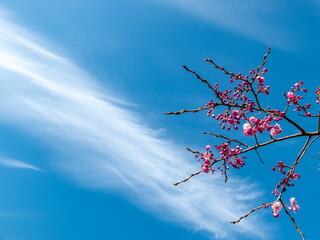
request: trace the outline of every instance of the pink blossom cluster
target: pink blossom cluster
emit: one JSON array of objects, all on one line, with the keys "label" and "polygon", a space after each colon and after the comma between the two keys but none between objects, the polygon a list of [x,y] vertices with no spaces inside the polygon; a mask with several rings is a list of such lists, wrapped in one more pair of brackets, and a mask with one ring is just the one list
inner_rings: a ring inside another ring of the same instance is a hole
[{"label": "pink blossom cluster", "polygon": [[279,217],[279,212],[281,211],[282,207],[281,203],[278,201],[276,201],[272,203],[272,208],[271,206],[273,213],[274,217],[277,218]]},{"label": "pink blossom cluster", "polygon": [[[215,145],[216,150],[220,153],[220,159],[223,159],[222,165],[220,166],[216,169],[220,170],[221,169],[221,174],[223,174],[223,170],[220,168],[227,163],[228,164],[232,166],[236,169],[240,169],[239,168],[244,166],[245,164],[244,159],[246,159],[246,157],[244,156],[240,157],[236,155],[242,154],[241,153],[242,148],[240,146],[236,146],[236,148],[232,148],[230,142],[226,142],[228,143],[222,143],[218,145]],[[205,173],[209,173],[211,170],[212,174],[216,171],[212,167],[212,162],[218,161],[214,158],[214,155],[211,150],[210,152],[211,146],[207,145],[206,148],[207,151],[200,155],[195,155],[195,158],[198,158],[198,161],[202,160],[205,163],[201,166],[202,168],[202,172]],[[227,169],[229,169],[229,166],[226,166]]]},{"label": "pink blossom cluster", "polygon": [[[207,111],[207,116],[211,116],[215,119],[220,120],[219,125],[222,125],[222,128],[225,129],[227,123],[227,130],[229,130],[232,125],[237,131],[238,127],[233,123],[240,124],[240,118],[246,119],[245,114],[249,113],[254,111],[256,104],[252,99],[247,96],[248,92],[252,92],[248,74],[245,78],[240,72],[239,74],[230,77],[230,82],[232,83],[236,80],[242,81],[235,86],[234,85],[233,90],[229,89],[222,91],[218,90],[218,83],[215,84],[213,88],[215,95],[220,101],[219,105],[224,104],[222,105],[231,106],[237,108],[239,107],[239,110],[236,109],[229,115],[229,109],[223,114],[216,116],[212,113],[215,106],[216,106],[212,99],[205,105],[208,107],[213,106]],[[265,87],[264,88],[265,78],[259,75],[255,75],[255,71],[254,69],[248,73],[252,74],[251,78],[258,82],[258,93],[264,93],[269,94],[269,86]],[[260,74],[265,74],[268,70],[265,67]],[[237,114],[234,114],[236,110]]]},{"label": "pink blossom cluster", "polygon": [[[265,80],[262,76],[258,75],[256,78],[256,81],[258,81],[258,88],[257,93],[265,93],[267,96],[269,93],[270,86],[268,86],[264,87]],[[264,68],[261,73],[263,75],[268,71],[268,69]],[[248,73],[252,74],[255,74],[255,70],[253,68],[253,70]]]},{"label": "pink blossom cluster", "polygon": [[275,124],[275,125],[270,131],[271,136],[275,137],[279,135],[282,131],[282,130],[279,124]]},{"label": "pink blossom cluster", "polygon": [[[278,201],[276,201],[272,203],[272,211],[275,218],[277,218],[279,217],[279,213],[282,209],[282,206],[280,202]],[[294,197],[291,197],[290,201],[290,205],[288,206],[287,206],[289,210],[293,210],[295,214],[299,209],[300,207],[297,203],[297,202]],[[263,206],[264,204],[266,209],[268,207],[268,205],[263,203]]]},{"label": "pink blossom cluster", "polygon": [[243,125],[243,131],[245,136],[251,136],[255,135],[259,132],[261,133],[266,131],[270,131],[271,136],[275,137],[279,135],[282,131],[282,130],[279,124],[275,124],[275,126],[273,126],[271,125],[271,121],[275,119],[275,120],[279,120],[283,119],[281,117],[277,118],[275,118],[271,116],[266,117],[262,120],[263,119],[256,118],[252,116],[253,117],[250,117],[248,122]]},{"label": "pink blossom cluster", "polygon": [[[208,168],[210,168],[211,160],[215,160],[214,157],[214,153],[213,155],[212,151],[208,151],[212,148],[211,147],[210,145],[207,145],[206,148],[207,151],[202,155],[199,157],[201,158],[197,160],[199,161],[200,159],[204,161],[204,164],[202,166],[202,172],[204,173],[208,173],[210,169],[211,170],[213,170]],[[196,155],[194,156],[197,158],[200,156]]]},{"label": "pink blossom cluster", "polygon": [[[285,168],[289,168],[290,170],[290,167],[284,164],[283,163],[282,161],[278,161],[278,163],[274,168],[273,166],[272,171],[275,171],[278,167],[279,171],[283,174],[285,174],[290,177],[285,177],[276,185],[276,187],[274,191],[272,191],[272,194],[275,194],[275,196],[278,196],[279,192],[279,189],[282,185],[284,189],[283,191],[286,191],[286,186],[290,187],[295,185],[290,181],[292,180],[294,181],[300,178],[300,176],[298,173],[292,172],[290,171],[292,170],[284,171]],[[290,176],[289,175],[290,173]]]},{"label": "pink blossom cluster", "polygon": [[[218,120],[220,120],[219,125],[223,124],[222,125],[222,129],[225,129],[225,123],[227,126],[227,130],[230,130],[231,126],[233,126],[235,130],[238,130],[238,126],[235,124],[240,124],[240,121],[241,117],[238,110],[236,109],[235,108],[232,112],[232,114],[229,114],[229,111],[227,111],[223,114],[219,114],[216,118],[214,114],[212,114],[212,117],[214,117]],[[211,114],[212,110],[211,108],[208,112],[208,116]],[[210,103],[211,102],[207,103],[210,104]]]},{"label": "pink blossom cluster", "polygon": [[290,202],[291,206],[288,207],[289,210],[293,210],[294,214],[295,213],[299,210],[300,207],[297,203],[297,202],[294,197],[291,197]]},{"label": "pink blossom cluster", "polygon": [[311,113],[307,111],[311,106],[312,105],[308,103],[303,106],[300,105],[299,102],[300,99],[303,99],[303,96],[297,95],[295,94],[299,91],[302,91],[303,93],[307,92],[307,89],[303,88],[300,88],[303,83],[302,79],[301,81],[295,84],[294,83],[294,87],[291,87],[291,92],[290,90],[287,94],[283,94],[286,96],[287,100],[287,102],[291,104],[296,106],[294,110],[295,111],[303,111],[305,112],[305,116],[310,117],[311,115]]},{"label": "pink blossom cluster", "polygon": [[220,154],[221,159],[224,159],[228,164],[233,166],[235,169],[239,169],[239,168],[244,166],[245,164],[244,159],[247,157],[241,157],[241,158],[236,155],[239,155],[241,152],[242,148],[238,145],[235,149],[231,147],[231,143],[229,142],[225,143],[222,143],[218,145],[215,145],[215,147]]}]

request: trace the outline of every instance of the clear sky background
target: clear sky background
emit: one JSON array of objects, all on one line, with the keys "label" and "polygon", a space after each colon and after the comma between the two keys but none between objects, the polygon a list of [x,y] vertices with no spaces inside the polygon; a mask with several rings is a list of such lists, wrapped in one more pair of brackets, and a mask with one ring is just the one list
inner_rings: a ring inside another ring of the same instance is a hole
[{"label": "clear sky background", "polygon": [[[218,144],[219,140],[201,135],[203,131],[219,132],[220,128],[215,120],[206,117],[206,113],[165,116],[164,112],[203,106],[213,97],[209,89],[181,67],[184,63],[213,83],[218,82],[225,87],[228,78],[202,60],[208,57],[233,72],[246,74],[249,70],[258,66],[270,45],[272,49],[267,65],[266,83],[271,86],[269,98],[263,98],[263,105],[282,109],[285,105],[283,94],[295,83],[303,79],[309,94],[305,101],[313,104],[313,113],[317,113],[314,91],[319,84],[319,72],[320,5],[318,1],[280,1],[154,0],[72,0],[68,1],[56,0],[2,0],[0,8],[0,135],[0,240],[107,239],[198,239],[300,239],[289,218],[282,211],[278,219],[273,218],[271,210],[260,210],[236,226],[229,223],[262,203],[275,200],[271,192],[282,176],[270,170],[279,160],[292,164],[305,139],[287,141],[260,150],[264,165],[252,154],[248,154],[245,167],[240,170],[230,170],[228,185],[220,175],[201,175],[176,188],[172,184],[199,170],[200,166],[184,148],[188,147],[203,151],[205,146]],[[296,170],[302,177],[285,195],[285,199],[295,196],[301,208],[294,216],[297,223],[308,239],[319,239],[318,220],[320,210],[318,206],[320,173],[316,170],[320,161],[309,157],[320,151],[316,142]],[[315,130],[317,122],[296,118],[291,108],[290,115],[309,130]],[[284,135],[294,133],[295,129],[281,122]],[[250,141],[242,132],[232,131],[226,134]],[[260,139],[268,139],[265,134]]]}]

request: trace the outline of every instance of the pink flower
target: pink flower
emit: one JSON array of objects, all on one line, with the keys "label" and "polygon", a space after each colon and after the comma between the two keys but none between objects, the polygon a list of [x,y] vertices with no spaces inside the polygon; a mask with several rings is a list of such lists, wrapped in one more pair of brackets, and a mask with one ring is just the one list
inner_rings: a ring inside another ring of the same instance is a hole
[{"label": "pink flower", "polygon": [[245,123],[243,126],[243,129],[246,130],[251,128],[251,125],[249,123]]},{"label": "pink flower", "polygon": [[249,121],[253,123],[257,122],[256,121],[256,118],[252,116],[252,117],[249,118]]},{"label": "pink flower", "polygon": [[296,205],[297,204],[297,200],[296,202],[295,197],[291,197],[290,202],[291,205]]},{"label": "pink flower", "polygon": [[279,135],[282,131],[282,130],[279,124],[275,124],[275,125],[270,131],[271,136],[275,137]]},{"label": "pink flower", "polygon": [[289,91],[287,94],[288,98],[294,98],[295,96],[293,92]]},{"label": "pink flower", "polygon": [[281,211],[282,207],[281,203],[277,201],[275,201],[274,203],[273,201],[272,207],[271,207],[275,218],[279,217],[279,212]]},{"label": "pink flower", "polygon": [[202,172],[204,173],[208,173],[209,171],[209,166],[210,165],[206,164],[202,166]]},{"label": "pink flower", "polygon": [[274,212],[273,214],[275,218],[278,218],[279,217],[279,213],[277,212],[278,213]]},{"label": "pink flower", "polygon": [[294,212],[295,214],[299,209],[300,207],[297,203],[297,202],[294,197],[291,197],[290,202],[290,204],[293,206],[289,208],[291,211],[291,208]]},{"label": "pink flower", "polygon": [[264,77],[259,76],[257,77],[258,83],[259,85],[263,85],[265,81]]},{"label": "pink flower", "polygon": [[298,175],[300,174],[293,172],[292,172],[290,176],[290,179],[295,181],[296,180],[301,177]]},{"label": "pink flower", "polygon": [[228,118],[227,123],[228,121],[228,125],[233,125],[234,123],[234,119],[230,118]]},{"label": "pink flower", "polygon": [[236,116],[239,114],[239,111],[236,109],[234,109],[232,113],[235,117]]},{"label": "pink flower", "polygon": [[208,145],[206,147],[207,150],[211,149],[211,147],[212,146]]},{"label": "pink flower", "polygon": [[298,210],[300,209],[298,208],[300,208],[298,204],[295,204],[292,208],[295,214]]},{"label": "pink flower", "polygon": [[273,212],[280,212],[282,208],[282,207],[281,203],[277,201],[275,201],[274,203],[273,201],[272,208]]},{"label": "pink flower", "polygon": [[252,136],[256,134],[257,134],[258,130],[256,128],[252,128],[250,124],[251,123],[245,123],[243,126],[244,135],[247,136]]}]

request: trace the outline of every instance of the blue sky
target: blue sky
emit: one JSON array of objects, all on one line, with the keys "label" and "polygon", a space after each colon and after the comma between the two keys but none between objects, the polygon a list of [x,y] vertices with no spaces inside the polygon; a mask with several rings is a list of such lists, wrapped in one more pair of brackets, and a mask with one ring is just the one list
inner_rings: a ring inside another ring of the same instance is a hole
[{"label": "blue sky", "polygon": [[[201,168],[184,147],[202,150],[206,144],[218,144],[217,140],[201,135],[203,131],[221,131],[216,121],[207,118],[205,113],[165,116],[164,112],[202,106],[212,97],[210,91],[200,82],[181,68],[185,64],[213,82],[223,83],[227,78],[202,60],[209,57],[234,72],[245,73],[259,64],[269,45],[273,47],[267,66],[266,80],[271,87],[269,97],[263,99],[265,105],[281,108],[286,104],[281,94],[288,91],[293,84],[303,79],[311,95],[305,98],[312,103],[316,102],[312,92],[319,86],[318,73],[320,5],[317,1],[241,1],[141,0],[78,1],[2,0],[0,9],[0,164],[0,240],[71,239],[272,239],[298,239],[299,235],[287,216],[282,213],[279,219],[274,219],[270,209],[258,212],[236,226],[228,223],[264,202],[274,201],[271,193],[281,176],[271,170],[278,160],[293,162],[304,140],[294,140],[261,149],[260,154],[265,162],[263,166],[254,154],[249,154],[244,168],[238,171],[231,170],[228,185],[221,176],[199,176],[178,187],[171,186],[173,182],[180,180]],[[316,239],[318,235],[316,218],[320,213],[316,205],[319,192],[313,186],[319,181],[318,160],[306,157],[297,170],[302,178],[286,195],[287,199],[295,195],[301,208],[294,217],[308,239]],[[296,118],[292,110],[292,117],[312,131],[315,122]],[[295,133],[288,125],[282,124],[284,134]],[[317,142],[306,155],[315,155],[319,146]],[[244,138],[241,132],[230,132],[236,136]]]}]

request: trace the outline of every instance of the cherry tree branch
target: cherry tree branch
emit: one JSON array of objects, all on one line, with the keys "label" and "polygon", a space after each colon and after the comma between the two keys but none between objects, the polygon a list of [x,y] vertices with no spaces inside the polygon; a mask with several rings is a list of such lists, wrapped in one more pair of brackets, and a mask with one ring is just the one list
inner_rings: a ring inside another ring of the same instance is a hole
[{"label": "cherry tree branch", "polygon": [[304,234],[303,234],[295,222],[295,220],[291,215],[287,209],[283,201],[280,199],[280,202],[284,209],[286,213],[290,218],[294,225],[296,229],[301,235],[302,239],[304,240],[305,238]]},{"label": "cherry tree branch", "polygon": [[203,134],[212,135],[218,138],[220,138],[228,140],[232,142],[234,142],[239,143],[239,144],[244,146],[248,148],[250,147],[248,145],[244,143],[239,141],[239,140],[229,138],[225,136],[220,134],[216,134],[207,132],[203,132]]},{"label": "cherry tree branch", "polygon": [[[266,206],[264,205],[262,205],[258,207],[249,211],[248,213],[240,217],[238,217],[240,218],[234,221],[229,222],[233,224],[239,223],[242,219],[243,219],[247,217],[254,212]],[[268,205],[272,204],[270,203],[268,204],[266,205]]]}]

